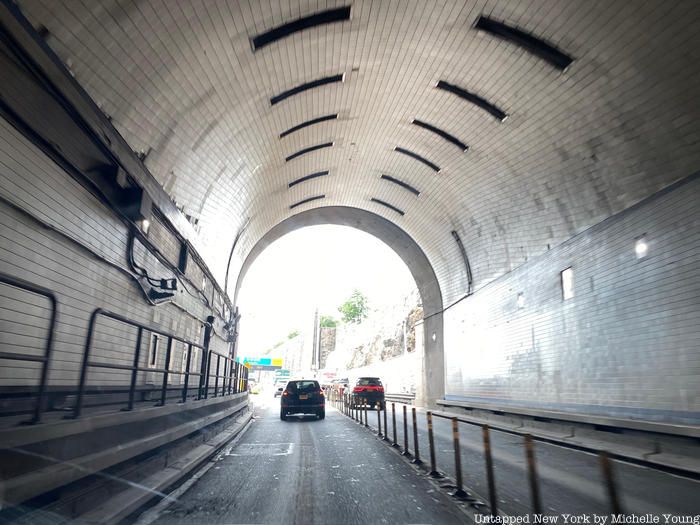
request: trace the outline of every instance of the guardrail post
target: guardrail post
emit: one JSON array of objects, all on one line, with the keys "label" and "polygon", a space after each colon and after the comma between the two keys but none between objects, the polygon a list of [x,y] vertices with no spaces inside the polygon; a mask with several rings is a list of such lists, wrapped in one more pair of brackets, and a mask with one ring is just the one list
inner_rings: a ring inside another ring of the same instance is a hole
[{"label": "guardrail post", "polygon": [[395,404],[394,402],[391,403],[392,409],[392,415],[393,437],[393,441],[392,446],[398,448],[399,446],[397,440],[397,427],[396,423]]},{"label": "guardrail post", "polygon": [[381,403],[377,403],[377,411],[378,431],[378,436],[381,437],[383,436],[382,432],[381,415]]},{"label": "guardrail post", "polygon": [[531,435],[527,434],[524,437],[524,445],[526,457],[532,504],[532,510],[533,514],[541,514],[542,512],[541,501],[536,466],[536,462],[534,446],[534,442]]},{"label": "guardrail post", "polygon": [[205,379],[204,398],[208,399],[210,385],[211,366],[212,354],[213,354],[210,350],[209,352],[207,352],[206,375]]},{"label": "guardrail post", "polygon": [[611,462],[608,453],[602,450],[599,454],[599,460],[608,495],[610,502],[611,511],[613,515],[623,514],[623,511],[619,501],[618,495]]},{"label": "guardrail post", "polygon": [[426,415],[428,432],[429,444],[430,459],[431,467],[429,475],[434,478],[440,478],[443,476],[437,471],[436,460],[435,446],[434,439],[432,417],[432,412],[427,410]]},{"label": "guardrail post", "polygon": [[130,385],[129,395],[128,402],[128,406],[123,410],[128,411],[133,410],[134,403],[135,389],[137,378],[138,370],[137,370],[140,360],[140,354],[143,330],[140,326],[137,332],[137,337],[134,356],[133,363]]},{"label": "guardrail post", "polygon": [[96,309],[91,316],[83,357],[78,388],[75,405],[73,413],[70,417],[74,418],[78,418],[81,412],[85,386],[86,385],[87,371],[89,359],[89,354],[91,347],[97,317],[100,313],[100,309]]},{"label": "guardrail post", "polygon": [[233,359],[229,357],[227,361],[228,365],[228,389],[227,394],[230,395],[232,394],[233,381],[234,367],[234,363]]},{"label": "guardrail post", "polygon": [[212,330],[213,329],[212,324],[214,320],[214,316],[208,316],[204,331],[202,355],[202,361],[200,371],[200,391],[198,399],[201,399],[202,395],[202,388],[205,387],[204,398],[208,399],[209,379],[209,366],[211,361],[210,350],[210,345]]},{"label": "guardrail post", "polygon": [[185,373],[184,384],[182,394],[182,403],[185,403],[187,399],[189,380],[191,362],[192,348],[192,344],[188,342],[187,351],[187,356]]},{"label": "guardrail post", "polygon": [[363,408],[364,422],[364,426],[366,427],[370,426],[368,424],[368,415],[369,407],[367,399],[364,399],[363,402],[364,410]]},{"label": "guardrail post", "polygon": [[420,459],[419,446],[416,408],[412,406],[412,420],[413,428],[414,450],[414,456],[413,463],[418,464],[423,464],[422,460]]},{"label": "guardrail post", "polygon": [[456,489],[452,496],[460,498],[464,498],[468,497],[468,493],[463,488],[463,483],[461,461],[461,452],[460,448],[458,420],[457,418],[452,418],[453,443],[455,460],[456,482]]},{"label": "guardrail post", "polygon": [[389,431],[387,421],[387,411],[386,402],[384,401],[380,403],[380,408],[383,408],[384,428],[384,434],[382,439],[385,441],[389,441],[388,435]]},{"label": "guardrail post", "polygon": [[492,458],[490,439],[490,434],[488,425],[483,425],[482,430],[487,478],[489,490],[490,512],[492,516],[497,516],[497,499],[495,481],[494,470]]},{"label": "guardrail post", "polygon": [[407,411],[407,407],[404,403],[402,406],[403,410],[403,421],[404,441],[404,445],[402,455],[406,456],[410,455],[408,448],[409,445],[408,440],[408,430]]},{"label": "guardrail post", "polygon": [[169,368],[171,360],[173,341],[172,337],[168,337],[168,342],[167,346],[164,366],[165,372],[163,373],[161,393],[161,401],[155,406],[163,406],[166,404],[167,386],[169,374]]},{"label": "guardrail post", "polygon": [[215,381],[213,397],[217,397],[218,392],[218,388],[220,365],[220,360],[221,356],[217,352],[216,357]]}]

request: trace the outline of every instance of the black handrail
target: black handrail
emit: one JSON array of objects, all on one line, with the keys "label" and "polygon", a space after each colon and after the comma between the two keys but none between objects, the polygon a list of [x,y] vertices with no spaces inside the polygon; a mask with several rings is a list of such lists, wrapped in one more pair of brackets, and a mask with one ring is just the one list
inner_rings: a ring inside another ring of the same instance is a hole
[{"label": "black handrail", "polygon": [[46,297],[49,301],[51,306],[51,312],[49,325],[43,357],[35,356],[30,356],[22,354],[9,352],[0,352],[0,359],[27,361],[42,363],[39,385],[39,390],[33,416],[29,423],[33,424],[39,422],[41,418],[41,414],[43,410],[49,366],[53,345],[54,330],[55,326],[58,302],[54,293],[49,289],[33,284],[21,279],[0,273],[0,282],[39,295]]},{"label": "black handrail", "polygon": [[[91,367],[124,370],[131,370],[131,377],[128,404],[123,410],[133,410],[135,393],[138,372],[151,372],[163,374],[161,390],[161,398],[157,406],[165,405],[167,392],[168,376],[173,374],[185,377],[182,393],[182,403],[186,402],[190,376],[199,376],[199,385],[197,399],[207,398],[209,387],[210,366],[212,354],[217,355],[217,363],[223,358],[227,362],[231,362],[232,358],[209,350],[208,345],[210,340],[211,328],[211,323],[205,324],[205,339],[204,344],[199,344],[158,328],[125,317],[98,307],[91,315],[83,356],[78,389],[75,405],[71,418],[79,418],[82,410],[87,378],[87,369]],[[91,361],[90,354],[98,317],[107,317],[138,329],[133,362],[132,366]],[[165,368],[139,367],[141,344],[144,330],[168,338],[168,344],[166,354]],[[170,363],[173,341],[179,341],[187,346],[187,356],[186,371],[180,372],[170,369]],[[202,362],[199,372],[191,372],[191,357],[193,348],[202,349]],[[217,369],[217,383],[219,377]]]}]

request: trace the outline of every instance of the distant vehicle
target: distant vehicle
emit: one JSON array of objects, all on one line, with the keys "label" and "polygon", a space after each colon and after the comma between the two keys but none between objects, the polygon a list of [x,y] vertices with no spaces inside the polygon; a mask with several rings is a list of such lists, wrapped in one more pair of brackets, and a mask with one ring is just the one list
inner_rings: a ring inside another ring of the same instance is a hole
[{"label": "distant vehicle", "polygon": [[365,405],[372,407],[379,404],[383,410],[385,406],[385,397],[384,388],[381,381],[378,377],[360,377],[357,380],[351,394],[351,403],[353,407],[358,406]]},{"label": "distant vehicle", "polygon": [[320,419],[325,419],[325,395],[318,381],[314,380],[293,380],[288,382],[281,395],[280,418],[284,422],[289,414],[314,414]]},{"label": "distant vehicle", "polygon": [[275,397],[280,397],[282,394],[284,390],[284,386],[279,386],[275,389],[274,396]]}]

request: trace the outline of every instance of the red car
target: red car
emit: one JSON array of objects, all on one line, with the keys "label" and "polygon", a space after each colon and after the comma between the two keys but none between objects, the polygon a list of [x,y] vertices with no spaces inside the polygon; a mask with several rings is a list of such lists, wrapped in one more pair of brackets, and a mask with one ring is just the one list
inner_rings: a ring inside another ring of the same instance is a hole
[{"label": "red car", "polygon": [[360,377],[357,380],[351,394],[351,402],[353,406],[360,406],[364,405],[373,407],[379,404],[383,410],[385,406],[385,397],[384,388],[380,379],[376,377]]}]

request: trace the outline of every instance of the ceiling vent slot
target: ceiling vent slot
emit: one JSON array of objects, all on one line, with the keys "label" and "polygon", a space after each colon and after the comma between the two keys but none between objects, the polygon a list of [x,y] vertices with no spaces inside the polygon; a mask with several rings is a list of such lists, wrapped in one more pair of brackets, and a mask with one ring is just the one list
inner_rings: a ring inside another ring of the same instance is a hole
[{"label": "ceiling vent slot", "polygon": [[279,134],[280,139],[290,134],[309,126],[330,120],[338,119],[338,114],[331,114],[333,115],[328,115],[309,120],[293,127]]},{"label": "ceiling vent slot", "polygon": [[553,46],[542,40],[528,33],[521,30],[496,21],[483,16],[481,16],[475,24],[475,28],[489,33],[497,37],[512,43],[521,47],[540,58],[545,60],[556,68],[563,71],[573,62],[573,58],[560,51]]},{"label": "ceiling vent slot", "polygon": [[251,38],[251,43],[254,51],[255,51],[293,34],[310,28],[332,23],[350,20],[351,6],[346,6],[340,8],[332,9],[310,15],[279,26],[259,35]]},{"label": "ceiling vent slot", "polygon": [[415,125],[430,131],[438,135],[444,139],[460,148],[464,152],[468,151],[468,146],[452,135],[442,130],[420,120],[415,119],[411,122]]},{"label": "ceiling vent slot", "polygon": [[313,173],[295,180],[289,183],[287,187],[291,188],[296,185],[312,179],[328,175],[330,171],[326,170],[325,171],[321,171]]},{"label": "ceiling vent slot", "polygon": [[397,179],[388,175],[381,175],[381,179],[391,182],[398,185],[414,194],[419,197],[420,192],[415,188],[407,183]]},{"label": "ceiling vent slot", "polygon": [[288,162],[298,157],[311,152],[321,149],[331,147],[335,144],[332,141],[327,143],[320,144],[302,149],[285,158],[285,161]]},{"label": "ceiling vent slot", "polygon": [[505,121],[508,115],[500,109],[479,96],[469,92],[459,87],[440,80],[436,86],[439,89],[445,90],[458,96],[463,99],[472,103],[483,109],[502,122]]},{"label": "ceiling vent slot", "polygon": [[322,194],[304,199],[296,203],[289,206],[289,209],[293,209],[303,204],[317,200],[323,199],[326,197],[325,194]]},{"label": "ceiling vent slot", "polygon": [[340,82],[344,82],[344,73],[341,74],[325,77],[297,86],[270,98],[270,102],[272,106],[290,97],[308,90],[328,84]]},{"label": "ceiling vent slot", "polygon": [[413,158],[423,163],[428,166],[436,172],[440,172],[440,167],[432,162],[417,154],[411,151],[397,146],[393,150]]},{"label": "ceiling vent slot", "polygon": [[398,208],[382,200],[374,198],[371,198],[371,201],[379,204],[386,207],[403,216],[405,215],[405,212]]}]

